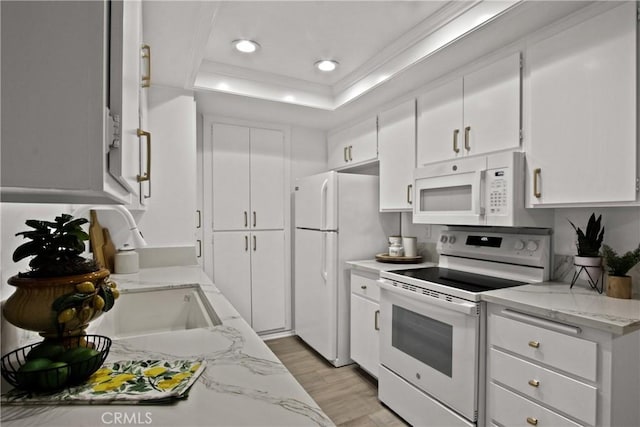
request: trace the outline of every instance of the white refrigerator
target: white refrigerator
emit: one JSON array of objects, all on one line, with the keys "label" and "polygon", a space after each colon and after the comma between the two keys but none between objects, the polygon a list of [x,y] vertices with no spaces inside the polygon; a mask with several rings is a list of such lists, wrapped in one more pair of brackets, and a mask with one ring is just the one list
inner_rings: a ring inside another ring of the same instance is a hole
[{"label": "white refrigerator", "polygon": [[294,326],[296,334],[335,366],[342,366],[351,363],[349,346],[350,282],[350,272],[345,262],[351,260],[372,259],[376,253],[387,252],[388,246],[387,236],[399,232],[399,217],[395,214],[379,213],[378,176],[328,172],[303,178],[297,179],[295,189],[294,307]]}]

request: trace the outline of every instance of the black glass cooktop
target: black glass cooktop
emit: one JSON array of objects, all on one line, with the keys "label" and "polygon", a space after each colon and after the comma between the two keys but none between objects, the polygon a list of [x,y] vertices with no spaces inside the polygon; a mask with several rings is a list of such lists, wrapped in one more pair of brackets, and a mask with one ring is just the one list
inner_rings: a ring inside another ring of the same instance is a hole
[{"label": "black glass cooktop", "polygon": [[448,286],[467,291],[476,293],[505,288],[528,284],[527,283],[471,273],[443,268],[437,267],[430,267],[426,268],[401,270],[394,270],[390,272],[412,278]]}]

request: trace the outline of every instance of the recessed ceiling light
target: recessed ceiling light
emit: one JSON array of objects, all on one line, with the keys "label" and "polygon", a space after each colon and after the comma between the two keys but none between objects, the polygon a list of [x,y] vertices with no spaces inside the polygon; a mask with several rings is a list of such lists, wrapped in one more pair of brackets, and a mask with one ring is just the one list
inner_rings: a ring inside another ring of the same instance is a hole
[{"label": "recessed ceiling light", "polygon": [[335,70],[338,65],[338,62],[334,60],[320,60],[315,63],[316,68],[317,68],[322,71],[331,71]]},{"label": "recessed ceiling light", "polygon": [[239,51],[245,53],[252,53],[256,51],[260,46],[257,42],[250,40],[242,39],[238,39],[240,40],[234,40],[232,43],[235,48]]}]

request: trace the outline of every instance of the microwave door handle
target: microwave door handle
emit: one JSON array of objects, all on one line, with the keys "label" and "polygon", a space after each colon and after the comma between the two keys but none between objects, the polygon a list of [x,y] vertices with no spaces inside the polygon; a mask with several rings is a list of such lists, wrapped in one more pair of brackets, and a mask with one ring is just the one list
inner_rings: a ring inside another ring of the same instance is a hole
[{"label": "microwave door handle", "polygon": [[475,199],[476,203],[475,210],[475,214],[479,216],[484,216],[485,214],[486,203],[485,198],[486,173],[486,170],[482,170],[477,172],[477,187],[476,185],[477,193]]}]

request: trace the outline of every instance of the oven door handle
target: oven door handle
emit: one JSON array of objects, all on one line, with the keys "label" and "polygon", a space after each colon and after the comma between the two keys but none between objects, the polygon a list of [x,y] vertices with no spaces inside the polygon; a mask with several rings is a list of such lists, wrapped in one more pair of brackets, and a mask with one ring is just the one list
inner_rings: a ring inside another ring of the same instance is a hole
[{"label": "oven door handle", "polygon": [[459,312],[468,315],[477,315],[477,304],[470,302],[452,302],[443,300],[409,291],[393,285],[389,281],[379,278],[378,283],[381,289],[395,294],[400,295],[432,305]]}]

